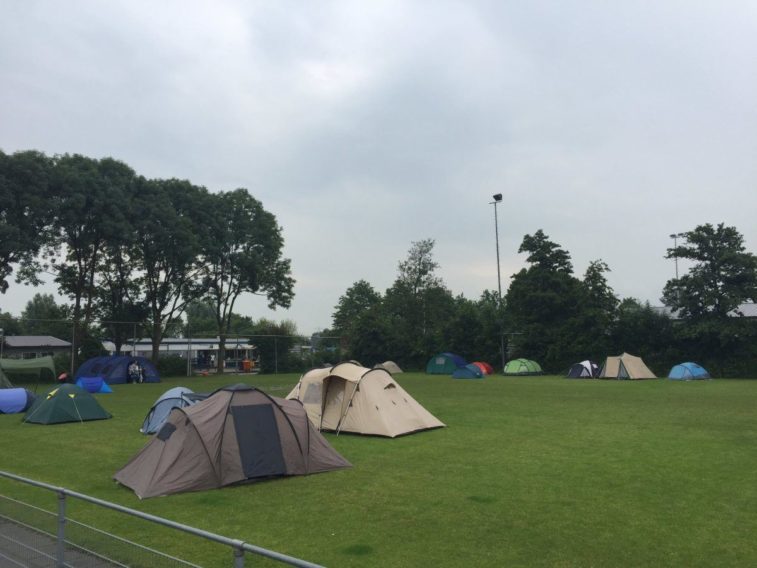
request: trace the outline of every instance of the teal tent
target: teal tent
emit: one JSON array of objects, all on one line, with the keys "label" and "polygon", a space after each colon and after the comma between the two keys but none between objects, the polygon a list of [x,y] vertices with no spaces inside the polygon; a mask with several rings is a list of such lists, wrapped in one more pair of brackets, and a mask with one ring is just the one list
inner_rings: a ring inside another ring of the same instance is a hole
[{"label": "teal tent", "polygon": [[448,352],[444,352],[433,356],[429,360],[426,367],[426,374],[438,374],[449,375],[457,369],[466,365],[466,361],[462,357]]}]

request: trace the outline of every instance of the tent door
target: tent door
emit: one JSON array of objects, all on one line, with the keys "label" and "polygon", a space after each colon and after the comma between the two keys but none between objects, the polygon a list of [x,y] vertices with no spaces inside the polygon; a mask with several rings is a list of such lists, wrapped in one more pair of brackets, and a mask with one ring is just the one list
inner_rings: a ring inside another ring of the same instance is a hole
[{"label": "tent door", "polygon": [[272,406],[267,404],[232,406],[231,411],[240,452],[240,456],[243,472],[247,478],[281,475],[286,473],[286,468],[283,456],[278,428]]},{"label": "tent door", "polygon": [[346,380],[332,376],[324,381],[324,391],[323,407],[320,427],[328,429],[336,429],[342,417],[345,402]]}]

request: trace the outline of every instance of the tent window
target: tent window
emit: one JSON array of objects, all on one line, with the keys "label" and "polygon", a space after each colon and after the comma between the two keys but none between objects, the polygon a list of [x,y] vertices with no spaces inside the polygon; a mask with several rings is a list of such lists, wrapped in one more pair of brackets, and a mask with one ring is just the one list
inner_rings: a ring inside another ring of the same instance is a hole
[{"label": "tent window", "polygon": [[311,383],[307,387],[303,399],[303,404],[321,404],[321,384]]},{"label": "tent window", "polygon": [[392,383],[391,383],[384,387],[384,391],[385,390],[392,388],[396,388],[396,385]]},{"label": "tent window", "polygon": [[175,425],[170,423],[166,423],[158,432],[156,437],[162,441],[167,441],[171,436],[176,429]]}]

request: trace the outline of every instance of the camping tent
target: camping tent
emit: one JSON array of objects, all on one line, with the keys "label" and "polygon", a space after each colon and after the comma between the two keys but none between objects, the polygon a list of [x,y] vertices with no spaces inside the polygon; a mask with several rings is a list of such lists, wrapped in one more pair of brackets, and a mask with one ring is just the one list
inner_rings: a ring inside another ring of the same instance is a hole
[{"label": "camping tent", "polygon": [[54,362],[52,356],[45,356],[32,359],[14,359],[6,358],[0,359],[0,367],[7,377],[14,380],[30,382],[37,382],[44,381],[52,383],[56,376]]},{"label": "camping tent", "polygon": [[387,371],[392,374],[396,374],[403,373],[402,369],[394,362],[389,360],[375,365],[374,364],[374,368],[379,369],[383,369]]},{"label": "camping tent", "polygon": [[82,377],[77,379],[75,384],[81,388],[92,394],[97,393],[101,394],[113,392],[107,383],[100,377]]},{"label": "camping tent", "polygon": [[35,398],[34,394],[28,390],[23,388],[8,388],[4,389],[0,389],[0,414],[8,414],[24,412],[31,406]]},{"label": "camping tent", "polygon": [[668,378],[672,380],[688,380],[707,379],[711,378],[710,375],[706,369],[696,363],[690,362],[684,362],[673,367],[669,373]]},{"label": "camping tent", "polygon": [[543,372],[539,364],[534,361],[522,358],[509,361],[505,366],[504,371],[504,375],[541,375]]},{"label": "camping tent", "polygon": [[458,368],[452,373],[452,377],[456,379],[480,379],[484,377],[484,374],[480,367],[474,364],[470,364],[463,367]]},{"label": "camping tent", "polygon": [[310,419],[317,428],[325,430],[392,437],[445,426],[408,394],[387,371],[380,369],[368,369],[345,361],[329,369],[314,369],[304,374],[287,398],[302,401]]},{"label": "camping tent", "polygon": [[440,374],[449,375],[456,369],[460,367],[464,367],[467,363],[461,356],[446,352],[444,353],[440,353],[430,358],[425,369],[427,374]]},{"label": "camping tent", "polygon": [[150,409],[147,414],[140,429],[143,434],[152,434],[158,431],[170,414],[174,408],[185,408],[205,399],[209,395],[203,394],[196,394],[190,389],[180,386],[169,389],[161,395]]},{"label": "camping tent", "polygon": [[585,360],[571,366],[566,376],[568,378],[596,378],[599,374],[599,367],[596,363],[589,360]]},{"label": "camping tent", "polygon": [[615,357],[607,357],[599,376],[601,378],[626,379],[653,379],[657,377],[654,374],[646,365],[641,358],[625,353]]},{"label": "camping tent", "polygon": [[493,367],[488,363],[484,362],[477,361],[472,364],[480,368],[480,369],[484,375],[489,375],[493,373],[494,371]]},{"label": "camping tent", "polygon": [[76,385],[65,384],[54,388],[44,395],[38,397],[26,413],[23,421],[32,423],[45,424],[51,424],[69,422],[79,422],[111,418],[112,416],[104,410],[93,396]]},{"label": "camping tent", "polygon": [[102,377],[109,384],[118,384],[130,382],[128,367],[135,360],[142,369],[144,382],[160,382],[159,374],[156,368],[152,362],[144,357],[116,356],[102,356],[90,359],[84,362],[78,369],[74,378],[87,377]]},{"label": "camping tent", "polygon": [[190,407],[174,409],[163,426],[144,448],[113,476],[116,481],[131,488],[140,498],[216,488],[242,482],[282,476],[303,475],[334,470],[351,466],[313,427],[300,403],[272,397],[253,387],[241,384],[217,390],[205,400]]}]

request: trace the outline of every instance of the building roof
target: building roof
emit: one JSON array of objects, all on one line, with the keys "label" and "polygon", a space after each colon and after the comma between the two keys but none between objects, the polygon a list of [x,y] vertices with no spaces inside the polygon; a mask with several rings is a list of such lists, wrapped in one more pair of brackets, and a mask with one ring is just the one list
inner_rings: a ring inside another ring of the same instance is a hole
[{"label": "building roof", "polygon": [[5,336],[4,339],[5,346],[11,348],[71,348],[71,343],[52,336]]},{"label": "building roof", "polygon": [[[757,318],[757,303],[742,303],[736,310],[732,310],[728,315],[732,317],[738,317]],[[652,309],[660,314],[665,315],[675,320],[680,319],[679,313],[666,306],[652,307]]]}]

